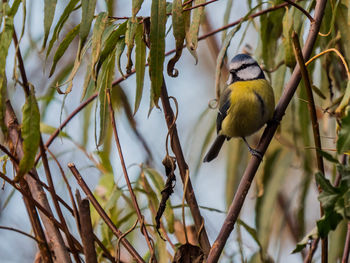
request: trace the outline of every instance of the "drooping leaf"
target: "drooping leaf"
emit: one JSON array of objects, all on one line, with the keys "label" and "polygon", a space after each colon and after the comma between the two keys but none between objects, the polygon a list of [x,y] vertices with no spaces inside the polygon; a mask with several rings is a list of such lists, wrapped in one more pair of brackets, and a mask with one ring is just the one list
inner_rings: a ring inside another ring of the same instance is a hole
[{"label": "drooping leaf", "polygon": [[[192,19],[191,24],[189,29],[190,30],[185,33],[189,35],[187,36],[186,37],[186,45],[189,50],[191,54],[195,54],[194,57],[196,60],[196,64],[197,62],[197,58],[196,51],[198,44],[198,38],[199,28],[202,16],[204,12],[204,6],[199,7],[192,10]],[[195,0],[194,3],[195,6],[202,4],[206,2],[205,0]]]},{"label": "drooping leaf", "polygon": [[146,58],[146,45],[143,38],[144,36],[143,31],[143,27],[140,23],[137,28],[135,39],[136,48],[135,57],[136,80],[136,92],[135,99],[134,114],[136,114],[140,104],[142,96],[144,83],[145,70]]},{"label": "drooping leaf", "polygon": [[336,228],[343,218],[341,215],[334,211],[326,211],[325,213],[320,220],[317,221],[317,225],[318,233],[321,238],[324,238],[328,236],[328,234],[331,230],[335,230]]},{"label": "drooping leaf", "polygon": [[44,3],[44,33],[43,48],[45,48],[50,31],[51,26],[54,18],[57,0],[45,0]]},{"label": "drooping leaf", "polygon": [[100,114],[99,113],[100,119],[100,132],[97,144],[99,147],[104,141],[104,140],[108,126],[109,120],[109,116],[107,96],[107,89],[111,89],[114,75],[115,63],[115,49],[104,62],[101,68],[101,72],[98,77],[97,82],[97,87],[99,92]]},{"label": "drooping leaf", "polygon": [[111,33],[106,41],[105,41],[103,49],[101,53],[100,58],[98,62],[96,72],[98,73],[100,68],[105,60],[110,54],[112,52],[113,52],[116,45],[119,39],[122,35],[125,35],[125,33],[127,25],[127,21],[125,21],[125,22],[121,24]]},{"label": "drooping leaf", "polygon": [[293,30],[293,15],[292,17],[288,9],[287,8],[282,21],[283,27],[283,32],[282,41],[284,49],[285,57],[285,63],[287,67],[294,68],[296,62],[293,50],[292,34]]},{"label": "drooping leaf", "polygon": [[144,0],[132,0],[132,16],[135,21],[135,18],[137,14],[141,8],[142,4]]},{"label": "drooping leaf", "polygon": [[56,51],[56,52],[53,59],[53,64],[51,68],[49,76],[52,76],[53,72],[54,73],[56,66],[58,62],[65,53],[65,52],[78,33],[79,31],[80,25],[78,25],[72,29],[66,36],[60,44]]},{"label": "drooping leaf", "polygon": [[324,151],[322,151],[318,149],[317,150],[320,154],[323,157],[327,160],[333,163],[339,163],[339,161],[334,157],[330,154]]},{"label": "drooping leaf", "polygon": [[178,76],[178,70],[174,68],[176,63],[180,58],[182,53],[184,40],[186,35],[185,30],[185,22],[183,14],[182,1],[180,0],[174,0],[172,10],[172,16],[173,34],[175,38],[176,42],[176,52],[174,56],[168,63],[167,68],[167,72],[169,76],[176,77]]},{"label": "drooping leaf", "polygon": [[83,46],[90,31],[92,21],[94,17],[95,8],[96,4],[96,0],[83,0],[81,1],[82,7],[82,15],[80,31],[79,32],[81,47]]},{"label": "drooping leaf", "polygon": [[[224,26],[227,25],[229,20],[230,16],[232,10],[233,0],[227,0],[226,5],[223,21],[223,24]],[[222,33],[222,39],[221,37],[222,43],[226,37],[227,30],[223,30]]]},{"label": "drooping leaf", "polygon": [[[40,132],[44,134],[47,134],[52,135],[55,131],[56,133],[57,128],[54,127],[45,123],[41,122],[40,125]],[[66,138],[71,138],[66,132],[62,131],[60,131],[59,134],[59,136]]]},{"label": "drooping leaf", "polygon": [[106,27],[108,19],[108,17],[107,13],[103,12],[97,16],[93,30],[92,38],[91,51],[91,58],[87,67],[81,99],[82,101],[85,96],[87,91],[88,86],[91,82],[91,77],[93,82],[96,82],[96,76],[95,67],[100,55],[102,42],[102,37]]},{"label": "drooping leaf", "polygon": [[48,49],[46,53],[46,58],[48,57],[52,49],[54,44],[58,38],[61,31],[70,14],[73,12],[76,6],[79,2],[79,0],[70,0],[70,2],[68,3],[61,16],[55,27],[54,31],[53,31],[51,39],[49,43]]},{"label": "drooping leaf", "polygon": [[337,146],[337,152],[340,154],[346,152],[348,152],[350,149],[350,114],[348,113],[341,121],[341,128],[338,135]]},{"label": "drooping leaf", "polygon": [[150,111],[154,106],[158,107],[158,101],[161,93],[161,89],[163,82],[163,70],[165,46],[166,12],[166,0],[153,0],[151,7],[151,15],[150,22],[151,20],[150,31],[150,48],[149,67],[149,71],[151,82],[151,102]]},{"label": "drooping leaf", "polygon": [[7,87],[7,81],[6,77],[5,72],[1,73],[0,74],[0,79],[2,79],[2,81],[0,83],[0,125],[2,133],[6,135],[7,133],[7,127],[5,124],[5,115],[6,105]]},{"label": "drooping leaf", "polygon": [[138,26],[138,22],[133,22],[130,20],[128,20],[127,25],[127,27],[125,35],[125,43],[127,47],[127,61],[126,72],[129,74],[131,71],[133,64],[131,56],[132,51],[134,46],[134,42],[136,33],[136,30]]},{"label": "drooping leaf", "polygon": [[21,129],[21,133],[23,140],[23,157],[20,161],[18,174],[15,179],[17,181],[25,175],[29,170],[33,168],[36,154],[39,147],[40,137],[40,114],[39,109],[34,93],[34,89],[32,86],[30,94],[27,98],[22,110],[23,117]]},{"label": "drooping leaf", "polygon": [[124,79],[125,77],[125,76],[122,70],[121,65],[121,56],[125,49],[125,40],[122,36],[118,41],[116,45],[116,55],[117,67],[119,72]]}]

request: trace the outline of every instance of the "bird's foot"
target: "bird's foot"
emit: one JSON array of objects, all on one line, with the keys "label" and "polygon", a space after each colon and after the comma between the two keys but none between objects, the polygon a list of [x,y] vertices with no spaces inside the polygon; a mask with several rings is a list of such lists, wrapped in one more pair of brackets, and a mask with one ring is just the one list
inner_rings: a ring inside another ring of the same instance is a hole
[{"label": "bird's foot", "polygon": [[263,158],[263,157],[262,153],[257,150],[250,147],[248,147],[249,152],[254,156],[258,158],[261,162]]}]

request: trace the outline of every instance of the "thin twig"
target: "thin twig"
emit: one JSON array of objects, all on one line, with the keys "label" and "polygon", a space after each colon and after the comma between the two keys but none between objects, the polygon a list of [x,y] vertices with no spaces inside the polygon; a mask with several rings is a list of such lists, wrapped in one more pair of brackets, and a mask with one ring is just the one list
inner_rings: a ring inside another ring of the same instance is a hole
[{"label": "thin twig", "polygon": [[35,237],[25,232],[15,228],[3,226],[0,226],[0,229],[8,230],[16,232],[26,236],[32,239],[38,243],[39,244],[42,242]]},{"label": "thin twig", "polygon": [[304,14],[305,14],[312,24],[313,22],[314,24],[314,20],[313,18],[310,14],[310,13],[305,10],[304,8],[294,2],[290,0],[283,0],[286,2],[298,9]]},{"label": "thin twig", "polygon": [[[68,166],[71,171],[77,180],[77,181],[81,188],[83,190],[90,201],[95,208],[98,213],[112,231],[114,235],[118,238],[120,238],[123,234],[114,224],[100,205],[87,185],[73,163],[69,163]],[[126,239],[122,239],[121,243],[122,242],[126,249],[135,260],[140,263],[145,263],[141,256],[138,253],[130,243]]]},{"label": "thin twig", "polygon": [[[317,118],[316,109],[314,100],[313,96],[311,83],[308,72],[306,68],[299,41],[299,37],[295,31],[293,31],[292,36],[294,53],[299,65],[306,90],[306,92],[308,99],[308,107],[312,124],[313,136],[314,136],[315,150],[318,169],[325,177],[324,169],[324,165],[323,158],[320,153],[322,149],[320,136],[319,125]],[[328,263],[328,241],[327,237],[322,239],[322,263]],[[324,213],[321,202],[320,204],[320,213],[322,218]],[[318,191],[322,193],[322,190],[318,185]]]},{"label": "thin twig", "polygon": [[[233,229],[246,197],[257,170],[261,162],[261,159],[253,156],[247,166],[233,200],[231,204],[226,218],[218,236],[215,241],[209,254],[207,261],[209,263],[217,262],[230,234]],[[259,142],[257,149],[260,153],[264,154],[276,131],[280,121],[281,121],[290,102],[296,90],[301,78],[300,70],[299,66],[296,66],[290,79],[286,86],[279,102],[276,107],[274,117],[274,122],[268,124]],[[304,46],[303,53],[303,57],[307,60],[310,56],[312,51],[317,37],[327,1],[325,0],[321,0],[316,3],[314,19],[316,23],[311,24],[307,39]]]},{"label": "thin twig", "polygon": [[106,94],[108,103],[110,119],[118,152],[123,171],[124,176],[133,204],[134,207],[136,211],[138,219],[140,223],[141,230],[143,234],[144,235],[151,254],[151,258],[155,259],[154,249],[153,249],[147,229],[144,224],[144,217],[141,213],[137,200],[135,193],[133,191],[131,184],[126,167],[124,157],[122,151],[120,142],[117,130],[114,113],[113,107],[110,95],[110,91],[109,87],[106,91]]},{"label": "thin twig", "polygon": [[304,258],[304,263],[311,263],[312,261],[313,256],[315,252],[317,249],[320,238],[319,237],[317,238],[316,239],[312,241],[310,249],[305,259]]},{"label": "thin twig", "polygon": [[217,0],[210,0],[210,1],[202,3],[203,4],[199,4],[182,10],[185,11],[189,11],[193,9],[200,8],[198,7],[203,7],[214,2],[219,1]]},{"label": "thin twig", "polygon": [[[174,121],[175,116],[170,104],[169,97],[167,91],[166,84],[163,78],[163,82],[161,94],[161,99],[165,118],[167,123],[168,129],[172,129],[171,144],[172,150],[175,154],[178,166],[179,166],[180,174],[183,184],[185,184],[187,175],[188,167],[183,154],[182,149],[178,135],[176,125]],[[203,221],[197,201],[194,192],[190,178],[188,178],[186,193],[186,201],[191,211],[194,221],[197,233],[199,233],[199,243],[205,255],[208,255],[210,249],[210,245],[208,237],[205,228],[201,228]]]}]

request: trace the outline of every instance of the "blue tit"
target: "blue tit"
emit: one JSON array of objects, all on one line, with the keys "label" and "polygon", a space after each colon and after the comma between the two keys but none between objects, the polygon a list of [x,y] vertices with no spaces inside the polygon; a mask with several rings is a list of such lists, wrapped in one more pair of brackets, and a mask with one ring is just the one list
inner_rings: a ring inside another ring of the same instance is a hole
[{"label": "blue tit", "polygon": [[250,147],[245,138],[257,131],[266,123],[270,120],[272,120],[275,104],[273,89],[265,78],[263,71],[255,60],[251,56],[244,54],[237,54],[231,61],[229,68],[230,74],[227,83],[227,85],[222,94],[219,101],[219,111],[217,117],[217,137],[213,144],[204,158],[204,162],[209,162],[217,157],[223,143],[233,137],[241,137],[247,145],[251,154],[261,158],[261,154]]}]

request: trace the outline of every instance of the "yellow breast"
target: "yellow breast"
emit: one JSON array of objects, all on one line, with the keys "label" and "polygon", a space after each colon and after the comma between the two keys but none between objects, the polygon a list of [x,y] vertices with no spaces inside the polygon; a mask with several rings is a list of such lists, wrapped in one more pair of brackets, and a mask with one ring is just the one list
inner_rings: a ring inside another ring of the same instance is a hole
[{"label": "yellow breast", "polygon": [[236,82],[227,87],[231,90],[230,99],[231,104],[229,108],[226,116],[222,123],[222,128],[220,133],[229,137],[243,137],[248,136],[260,129],[268,120],[271,120],[275,106],[273,90],[266,79],[257,79],[259,80],[243,81]]}]

